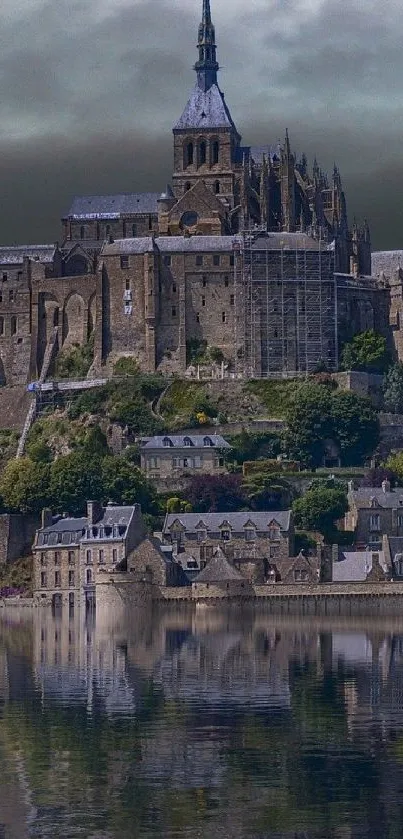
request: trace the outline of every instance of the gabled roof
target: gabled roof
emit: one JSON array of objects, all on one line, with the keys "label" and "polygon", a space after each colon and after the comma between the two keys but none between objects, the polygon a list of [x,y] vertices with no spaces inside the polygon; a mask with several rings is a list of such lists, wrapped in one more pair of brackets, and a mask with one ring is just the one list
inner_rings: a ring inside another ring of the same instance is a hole
[{"label": "gabled roof", "polygon": [[376,499],[377,504],[382,508],[394,509],[403,508],[403,487],[398,487],[385,492],[382,488],[376,487],[361,487],[349,493],[350,496],[358,507],[363,507],[370,508],[372,499]]},{"label": "gabled roof", "polygon": [[158,210],[158,200],[161,193],[130,193],[126,194],[81,196],[75,197],[66,218],[74,220],[113,219],[118,219],[122,216],[126,215],[141,214],[157,214]]},{"label": "gabled roof", "polygon": [[288,531],[290,524],[290,520],[291,510],[284,510],[286,511],[245,512],[203,513],[197,512],[193,513],[173,514],[167,514],[164,523],[164,532],[168,531],[174,522],[179,522],[189,532],[196,532],[197,527],[202,517],[208,532],[218,532],[220,527],[225,519],[229,523],[234,532],[241,532],[250,520],[254,523],[258,532],[268,532],[270,523],[275,520],[283,531]]},{"label": "gabled roof", "polygon": [[221,548],[217,548],[213,556],[205,567],[196,578],[194,582],[209,583],[244,580],[242,576],[228,561]]},{"label": "gabled roof", "polygon": [[20,245],[22,246],[6,247],[0,247],[0,265],[16,265],[23,264],[24,257],[43,263],[50,263],[53,261],[56,250],[55,245]]},{"label": "gabled roof", "polygon": [[[372,569],[373,565],[373,551],[361,551],[351,552],[345,551],[341,553],[341,558],[332,562],[332,576],[333,582],[364,582]],[[383,571],[387,574],[388,568],[383,551],[376,551],[379,557],[379,563]]]},{"label": "gabled roof", "polygon": [[[220,435],[203,434],[205,435],[167,435],[150,437],[141,444],[141,449],[156,449],[167,448],[164,444],[164,440],[169,439],[172,444],[172,448],[187,448],[208,449],[213,447],[220,448],[231,448],[228,442]],[[211,440],[211,445],[204,445],[205,438]],[[191,445],[185,446],[185,440],[190,440]]]},{"label": "gabled roof", "polygon": [[174,130],[193,128],[231,128],[236,131],[234,123],[224,99],[224,95],[217,85],[213,84],[207,91],[203,91],[197,83],[192,92],[184,110],[178,122],[174,126]]}]

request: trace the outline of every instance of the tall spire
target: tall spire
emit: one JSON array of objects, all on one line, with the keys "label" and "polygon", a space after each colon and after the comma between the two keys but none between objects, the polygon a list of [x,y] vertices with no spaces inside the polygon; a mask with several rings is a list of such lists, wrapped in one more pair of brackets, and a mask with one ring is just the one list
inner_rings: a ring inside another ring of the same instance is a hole
[{"label": "tall spire", "polygon": [[198,43],[199,59],[195,65],[195,69],[197,73],[198,85],[204,92],[208,91],[214,84],[217,84],[217,73],[219,66],[216,56],[215,29],[211,19],[210,0],[203,0],[202,21],[199,27],[198,34]]}]

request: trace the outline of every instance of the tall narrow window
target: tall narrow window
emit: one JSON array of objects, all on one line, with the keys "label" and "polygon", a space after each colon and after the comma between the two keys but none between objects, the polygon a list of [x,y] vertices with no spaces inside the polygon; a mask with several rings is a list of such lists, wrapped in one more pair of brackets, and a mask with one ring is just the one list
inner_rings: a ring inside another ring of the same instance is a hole
[{"label": "tall narrow window", "polygon": [[108,225],[110,224],[106,225],[105,232],[106,236],[109,236],[110,232],[110,225]]},{"label": "tall narrow window", "polygon": [[219,160],[219,145],[218,141],[214,141],[213,143],[212,150],[212,161],[213,165],[214,165],[218,164]]},{"label": "tall narrow window", "polygon": [[204,165],[206,162],[206,145],[205,141],[200,142],[199,153],[199,165]]},{"label": "tall narrow window", "polygon": [[222,313],[222,322],[225,323],[226,323],[226,313],[224,310]]},{"label": "tall narrow window", "polygon": [[137,226],[138,225],[134,224],[132,226],[132,236],[134,239],[137,235]]},{"label": "tall narrow window", "polygon": [[193,165],[194,159],[194,147],[192,142],[187,143],[186,152],[186,166],[188,166]]},{"label": "tall narrow window", "polygon": [[0,335],[3,336],[4,334],[4,317],[2,316],[0,316]]},{"label": "tall narrow window", "polygon": [[185,191],[189,191],[191,188],[191,184],[190,182],[186,182],[185,187]]},{"label": "tall narrow window", "polygon": [[81,226],[80,229],[80,238],[82,241],[85,237],[85,230],[84,226]]},{"label": "tall narrow window", "polygon": [[13,317],[12,315],[10,323],[11,325],[11,335],[15,335],[17,331],[17,319],[14,315]]},{"label": "tall narrow window", "polygon": [[216,181],[214,187],[215,194],[219,194],[220,192],[220,182],[218,181]]}]

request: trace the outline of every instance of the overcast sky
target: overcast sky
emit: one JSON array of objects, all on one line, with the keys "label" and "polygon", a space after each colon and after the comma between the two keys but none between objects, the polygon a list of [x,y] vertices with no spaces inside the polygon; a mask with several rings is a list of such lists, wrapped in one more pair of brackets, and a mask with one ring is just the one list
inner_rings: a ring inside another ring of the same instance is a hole
[{"label": "overcast sky", "polygon": [[[181,114],[195,79],[196,43],[202,0],[1,0],[0,53],[0,137],[1,243],[52,241],[60,237],[59,217],[68,210],[73,194],[160,190],[170,178],[172,163],[172,126]],[[211,0],[221,66],[220,81],[234,120],[246,144],[278,141],[288,126],[292,148],[298,153],[306,152],[310,165],[316,153],[320,166],[331,171],[334,160],[339,164],[347,197],[349,218],[369,219],[374,248],[403,247],[403,0]]]}]

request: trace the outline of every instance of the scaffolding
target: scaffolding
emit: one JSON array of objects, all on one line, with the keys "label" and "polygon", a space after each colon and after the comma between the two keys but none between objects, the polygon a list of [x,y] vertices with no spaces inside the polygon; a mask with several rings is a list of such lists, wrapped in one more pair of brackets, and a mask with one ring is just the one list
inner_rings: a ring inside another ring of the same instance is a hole
[{"label": "scaffolding", "polygon": [[[234,246],[234,293],[235,315],[234,321],[235,373],[238,378],[282,378],[301,376],[323,369],[331,371],[337,369],[338,349],[337,324],[337,287],[334,269],[334,253],[325,242],[300,235],[278,234],[279,244],[273,248],[273,240],[263,231],[255,230],[241,234]],[[291,246],[297,240],[299,247]]]}]

